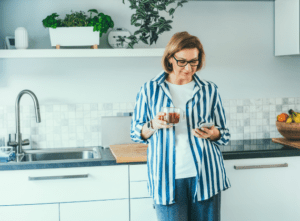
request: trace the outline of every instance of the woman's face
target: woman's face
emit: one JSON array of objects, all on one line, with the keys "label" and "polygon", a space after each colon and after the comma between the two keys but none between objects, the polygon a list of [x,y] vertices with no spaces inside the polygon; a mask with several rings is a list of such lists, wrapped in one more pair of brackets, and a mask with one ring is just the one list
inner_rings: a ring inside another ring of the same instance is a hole
[{"label": "woman's face", "polygon": [[[176,79],[179,80],[186,80],[191,81],[192,79],[193,74],[196,72],[197,68],[197,66],[190,66],[193,65],[193,62],[185,65],[187,66],[181,67],[177,65],[181,63],[183,63],[183,61],[195,61],[194,64],[198,62],[198,56],[199,52],[197,48],[192,48],[194,49],[184,49],[176,53],[175,53],[174,57],[170,58],[169,61],[171,63],[173,67],[173,72],[170,74],[174,74]],[[178,60],[178,64],[177,64],[176,60],[174,59],[176,59]]]}]

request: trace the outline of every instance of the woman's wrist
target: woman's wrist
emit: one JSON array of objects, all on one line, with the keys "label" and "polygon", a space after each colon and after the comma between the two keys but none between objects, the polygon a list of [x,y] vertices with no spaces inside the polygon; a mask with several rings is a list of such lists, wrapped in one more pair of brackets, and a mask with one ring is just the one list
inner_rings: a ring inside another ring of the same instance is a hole
[{"label": "woman's wrist", "polygon": [[158,128],[155,128],[153,124],[153,120],[150,120],[149,122],[149,126],[148,126],[150,130],[155,132]]},{"label": "woman's wrist", "polygon": [[147,139],[152,136],[155,132],[157,130],[151,130],[149,129],[147,123],[148,125],[148,122],[144,124],[142,128],[141,135],[143,139]]},{"label": "woman's wrist", "polygon": [[221,136],[220,131],[216,128],[214,128],[213,132],[214,132],[212,136],[210,138],[211,141],[219,140]]}]

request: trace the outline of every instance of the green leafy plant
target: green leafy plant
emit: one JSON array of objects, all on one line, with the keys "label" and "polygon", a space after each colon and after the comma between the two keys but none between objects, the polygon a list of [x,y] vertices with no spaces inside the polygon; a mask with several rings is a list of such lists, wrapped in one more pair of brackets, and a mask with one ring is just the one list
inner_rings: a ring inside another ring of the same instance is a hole
[{"label": "green leafy plant", "polygon": [[[42,22],[44,27],[48,28],[67,27],[75,27],[94,26],[93,31],[100,31],[100,37],[102,37],[102,34],[107,32],[108,29],[114,27],[114,23],[110,16],[100,13],[95,9],[91,9],[87,11],[90,12],[90,16],[85,15],[85,12],[82,11],[78,12],[73,12],[71,9],[71,14],[66,14],[65,18],[63,19],[58,19],[59,15],[57,13],[53,13],[45,18]],[[97,14],[93,17],[92,15],[93,13]]]},{"label": "green leafy plant", "polygon": [[[133,48],[134,44],[139,43],[137,42],[141,41],[146,44],[149,44],[148,39],[150,40],[150,45],[151,45],[158,40],[159,35],[166,31],[169,31],[173,28],[170,24],[174,21],[170,20],[167,20],[159,15],[159,11],[160,12],[164,11],[174,18],[174,13],[179,6],[183,8],[183,3],[189,2],[186,0],[179,0],[176,7],[172,7],[167,10],[167,6],[169,6],[173,3],[175,3],[175,0],[128,0],[130,3],[130,8],[137,11],[131,17],[131,24],[139,28],[134,34],[128,37],[118,37],[118,41],[123,45],[124,42],[128,43],[128,48]],[[130,42],[124,40],[129,38]],[[123,1],[124,5],[125,4],[124,0]]]},{"label": "green leafy plant", "polygon": [[52,14],[46,17],[42,22],[43,22],[43,25],[46,29],[47,27],[51,28],[55,28],[54,29],[58,26],[59,26],[59,24],[61,20],[55,18],[59,17],[60,16],[56,13],[52,13]]}]

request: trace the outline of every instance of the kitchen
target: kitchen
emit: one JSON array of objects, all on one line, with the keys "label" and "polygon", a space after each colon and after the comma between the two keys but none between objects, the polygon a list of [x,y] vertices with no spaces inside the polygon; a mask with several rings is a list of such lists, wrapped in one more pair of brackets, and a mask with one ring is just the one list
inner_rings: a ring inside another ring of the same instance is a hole
[{"label": "kitchen", "polygon": [[[300,60],[298,55],[275,56],[275,1],[190,1],[175,12],[171,30],[160,36],[156,44],[149,46],[141,43],[135,48],[164,48],[171,36],[176,32],[185,30],[199,37],[203,44],[206,55],[206,66],[198,75],[217,84],[221,93],[232,140],[243,140],[281,137],[277,130],[275,123],[277,115],[290,109],[300,112],[300,98],[298,90]],[[21,103],[22,109],[21,127],[23,139],[30,139],[32,148],[45,148],[101,146],[102,141],[99,129],[101,125],[101,116],[111,116],[123,112],[132,112],[137,92],[143,83],[161,71],[161,56],[143,57],[60,58],[0,58],[0,90],[1,94],[0,115],[0,133],[8,138],[8,134],[15,133],[15,100],[20,90],[29,89],[35,93],[40,103],[42,123],[36,124],[32,100],[29,96],[24,96]],[[2,0],[0,4],[0,45],[4,45],[4,36],[13,35],[16,27],[26,27],[29,37],[29,49],[50,49],[49,31],[42,26],[42,20],[49,14],[55,12],[59,14],[67,13],[71,10],[86,10],[96,8],[111,16],[114,20],[116,27],[124,27],[132,33],[137,29],[129,23],[133,12],[129,7],[129,3],[121,0],[101,1],[90,0],[83,3],[79,1],[32,1]],[[286,163],[288,158],[292,166],[297,157],[286,157],[283,162],[281,158],[255,159],[249,163],[244,159],[240,160],[239,165]],[[109,201],[102,201],[98,199],[128,199],[128,192],[124,191],[121,196],[91,197],[112,212]],[[92,199],[83,197],[73,198],[66,200],[33,202],[29,204],[46,205],[57,206],[46,202],[57,202],[86,201]],[[108,33],[103,35],[100,41],[99,50],[111,48],[106,41]],[[119,165],[117,169],[108,168],[122,174],[128,174],[128,165]],[[224,215],[229,219],[232,209],[223,204]],[[134,216],[133,212],[124,209],[124,216]],[[256,170],[245,173],[248,175],[259,176]],[[286,168],[278,168],[271,172],[277,174],[279,170],[284,172]],[[297,174],[296,169],[292,167],[292,171],[284,174]],[[120,176],[120,182],[125,184],[126,177]],[[95,208],[85,203],[81,208]],[[62,207],[60,220],[67,220],[63,214]],[[230,189],[222,198],[230,197]],[[296,201],[288,207],[296,209]],[[137,177],[130,180],[137,181],[145,179]],[[27,204],[24,200],[13,205]],[[285,214],[297,216],[296,211]],[[285,194],[291,196],[299,194],[294,192]],[[104,211],[92,215],[99,217]],[[140,169],[129,165],[130,170]],[[75,174],[80,173],[79,168],[75,168]],[[300,177],[293,177],[296,184]],[[149,207],[149,212],[152,206],[140,200]],[[245,205],[255,206],[248,202],[244,202]],[[129,182],[136,186],[140,182]],[[140,199],[147,196],[137,194]],[[258,172],[264,176],[267,172]],[[66,208],[72,204],[65,203]],[[108,185],[113,185],[112,179]],[[134,206],[134,200],[129,205]],[[23,212],[30,210],[24,208]],[[284,186],[279,186],[288,191]],[[283,180],[280,184],[286,184]]]}]

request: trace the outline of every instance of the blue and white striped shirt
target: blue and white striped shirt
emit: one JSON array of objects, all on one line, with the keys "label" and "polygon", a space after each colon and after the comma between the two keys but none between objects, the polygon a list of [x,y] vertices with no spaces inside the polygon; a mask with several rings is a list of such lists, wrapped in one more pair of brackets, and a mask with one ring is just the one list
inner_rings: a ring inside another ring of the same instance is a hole
[{"label": "blue and white striped shirt", "polygon": [[[192,78],[195,82],[192,98],[187,101],[185,110],[189,142],[197,171],[195,182],[194,197],[193,201],[197,200],[200,201],[208,199],[221,191],[231,187],[230,181],[226,175],[222,153],[217,145],[227,145],[230,138],[230,134],[226,124],[225,113],[222,104],[221,98],[218,92],[218,87],[212,82],[200,79],[195,73]],[[144,124],[152,119],[161,111],[161,107],[174,107],[168,85],[166,82],[167,73],[163,72],[144,84],[137,95],[135,107],[131,123],[131,139],[136,142],[148,144],[147,155],[148,183],[148,191],[156,204],[168,205],[175,203],[175,127],[157,130],[151,137],[145,140],[141,137],[141,131]],[[221,136],[219,140],[213,141],[206,139],[198,138],[193,135],[191,130],[197,127],[204,122],[208,123],[213,122],[216,128],[219,129]]]}]

